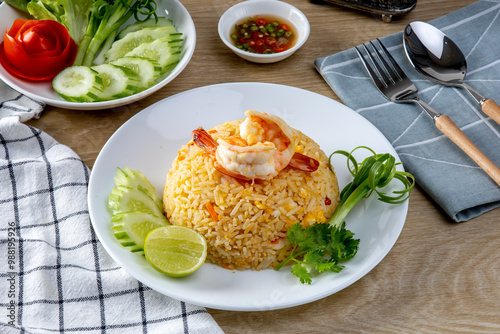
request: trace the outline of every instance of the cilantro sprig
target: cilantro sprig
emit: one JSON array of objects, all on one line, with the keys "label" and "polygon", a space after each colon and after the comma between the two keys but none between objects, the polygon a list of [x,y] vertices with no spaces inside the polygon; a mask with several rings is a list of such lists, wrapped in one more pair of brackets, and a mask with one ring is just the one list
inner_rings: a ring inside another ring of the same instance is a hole
[{"label": "cilantro sprig", "polygon": [[[290,262],[294,262],[290,271],[304,284],[311,284],[314,270],[319,273],[327,271],[339,272],[345,267],[340,263],[354,257],[358,251],[360,240],[354,238],[354,233],[345,228],[346,224],[344,220],[349,213],[359,201],[375,192],[380,201],[391,204],[400,204],[408,199],[415,184],[415,179],[411,173],[395,170],[399,164],[391,154],[378,154],[366,146],[360,146],[349,152],[339,150],[332,153],[329,158],[329,170],[334,173],[331,162],[332,156],[337,153],[347,157],[347,167],[354,179],[343,188],[340,194],[340,201],[330,220],[325,224],[317,223],[305,228],[298,222],[287,230],[287,239],[293,245],[292,254],[274,269],[278,270]],[[373,153],[359,164],[352,154],[360,149],[365,149]],[[393,179],[400,181],[404,187],[400,190],[393,190],[388,194],[381,190],[389,185]]]},{"label": "cilantro sprig", "polygon": [[346,227],[344,222],[339,229],[329,224],[316,223],[309,227],[305,228],[299,223],[291,226],[287,232],[287,238],[294,246],[292,253],[289,258],[282,262],[276,269],[277,271],[283,266],[290,261],[297,262],[291,267],[291,272],[300,279],[300,283],[312,284],[312,275],[308,269],[309,266],[314,266],[316,271],[320,273],[327,271],[340,272],[344,267],[338,263],[354,257],[357,251],[359,243],[359,239],[353,239],[354,233],[344,228]]}]

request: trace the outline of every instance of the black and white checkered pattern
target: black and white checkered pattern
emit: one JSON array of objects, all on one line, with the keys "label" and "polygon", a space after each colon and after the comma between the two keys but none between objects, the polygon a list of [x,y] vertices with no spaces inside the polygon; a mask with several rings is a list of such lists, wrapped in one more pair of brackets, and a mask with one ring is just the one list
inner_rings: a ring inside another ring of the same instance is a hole
[{"label": "black and white checkered pattern", "polygon": [[0,106],[0,314],[0,333],[223,333],[206,309],[172,299],[148,288],[130,276],[113,261],[96,238],[90,223],[87,204],[87,189],[90,171],[74,152],[38,129],[25,125],[22,121],[39,116],[44,106],[10,89],[0,82],[0,97],[3,101]]}]

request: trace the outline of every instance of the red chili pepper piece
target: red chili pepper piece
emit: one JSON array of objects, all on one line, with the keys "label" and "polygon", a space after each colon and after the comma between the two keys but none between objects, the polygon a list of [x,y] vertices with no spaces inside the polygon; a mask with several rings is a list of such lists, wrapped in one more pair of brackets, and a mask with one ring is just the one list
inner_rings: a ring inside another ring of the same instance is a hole
[{"label": "red chili pepper piece", "polygon": [[267,22],[267,20],[262,18],[256,20],[257,25],[261,26],[265,26]]},{"label": "red chili pepper piece", "polygon": [[266,44],[271,45],[269,46],[273,46],[275,45],[277,41],[276,42],[276,38],[272,37],[267,37],[266,40]]}]

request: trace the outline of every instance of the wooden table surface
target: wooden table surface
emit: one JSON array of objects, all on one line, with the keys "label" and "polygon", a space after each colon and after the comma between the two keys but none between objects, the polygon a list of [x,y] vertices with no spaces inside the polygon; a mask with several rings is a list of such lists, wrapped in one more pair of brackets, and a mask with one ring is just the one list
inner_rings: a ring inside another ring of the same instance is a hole
[{"label": "wooden table surface", "polygon": [[[500,208],[464,223],[456,224],[417,186],[411,197],[407,219],[401,235],[393,248],[377,267],[357,282],[335,294],[315,302],[287,309],[262,312],[232,312],[209,309],[210,313],[226,333],[421,333],[500,333]],[[303,88],[339,100],[313,66],[313,59],[342,51],[370,40],[400,31],[411,21],[427,21],[449,13],[470,4],[476,0],[419,0],[415,9],[408,14],[389,23],[367,14],[332,5],[319,5],[306,0],[286,0],[305,13],[311,24],[311,33],[308,41],[295,55],[279,63],[266,65],[249,63],[236,56],[222,44],[217,33],[218,19],[226,9],[240,1],[232,0],[182,0],[193,19],[197,32],[196,50],[187,68],[173,81],[154,95],[134,104],[109,110],[91,111],[71,111],[48,106],[40,119],[29,121],[29,124],[44,131],[75,151],[91,169],[100,150],[114,131],[135,114],[157,101],[192,88],[219,83],[249,81],[275,83]]]}]

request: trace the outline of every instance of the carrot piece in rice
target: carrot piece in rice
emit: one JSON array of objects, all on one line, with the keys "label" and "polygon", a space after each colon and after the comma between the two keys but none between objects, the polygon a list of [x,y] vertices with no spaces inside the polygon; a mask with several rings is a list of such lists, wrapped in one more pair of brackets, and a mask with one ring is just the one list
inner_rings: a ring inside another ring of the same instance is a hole
[{"label": "carrot piece in rice", "polygon": [[208,210],[210,215],[214,221],[218,222],[219,220],[219,216],[215,210],[211,202],[207,202],[206,205],[207,210]]}]

